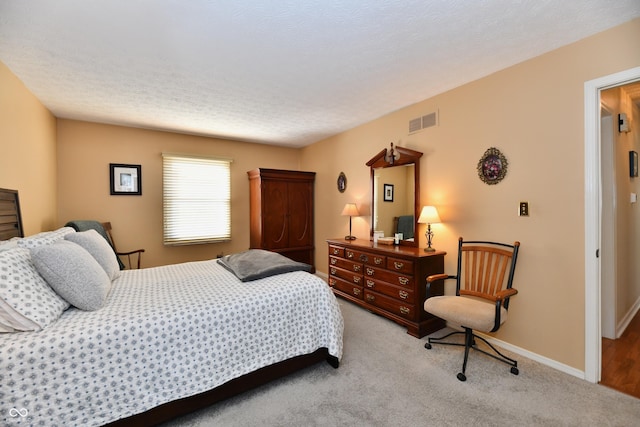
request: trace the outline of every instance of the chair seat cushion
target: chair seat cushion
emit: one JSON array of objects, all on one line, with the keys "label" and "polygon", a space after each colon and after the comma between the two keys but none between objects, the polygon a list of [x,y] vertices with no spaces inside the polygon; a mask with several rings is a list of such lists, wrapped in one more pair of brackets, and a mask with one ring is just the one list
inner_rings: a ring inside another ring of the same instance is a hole
[{"label": "chair seat cushion", "polygon": [[[489,332],[494,328],[495,322],[495,307],[494,303],[476,298],[460,296],[438,296],[427,299],[424,304],[424,310],[453,324],[479,331],[485,332]],[[507,311],[501,306],[501,313],[500,324],[504,323],[507,317]]]}]

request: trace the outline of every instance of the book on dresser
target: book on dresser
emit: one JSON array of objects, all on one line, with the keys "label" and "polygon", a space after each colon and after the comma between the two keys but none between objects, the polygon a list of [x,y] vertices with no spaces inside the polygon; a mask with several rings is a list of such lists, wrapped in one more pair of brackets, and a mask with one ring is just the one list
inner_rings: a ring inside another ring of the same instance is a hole
[{"label": "book on dresser", "polygon": [[[341,239],[328,239],[329,283],[335,294],[406,327],[409,334],[419,338],[443,328],[446,324],[443,320],[425,312],[423,308],[426,297],[426,278],[430,275],[444,273],[444,251],[426,252],[420,247],[380,245],[369,240],[359,239],[348,241]],[[432,296],[443,295],[443,281],[432,286]]]}]

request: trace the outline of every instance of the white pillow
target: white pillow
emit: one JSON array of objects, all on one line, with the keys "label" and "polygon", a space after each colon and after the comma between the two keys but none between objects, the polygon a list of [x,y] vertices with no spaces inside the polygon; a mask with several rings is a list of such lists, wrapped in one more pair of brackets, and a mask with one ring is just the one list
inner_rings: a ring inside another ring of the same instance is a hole
[{"label": "white pillow", "polygon": [[107,241],[96,231],[92,229],[90,230],[67,234],[64,238],[79,245],[89,252],[105,271],[110,279],[111,280],[117,278],[120,274],[119,264],[114,251]]},{"label": "white pillow", "polygon": [[19,247],[0,252],[0,299],[13,310],[2,310],[3,325],[11,326],[16,322],[22,325],[19,330],[38,330],[44,328],[59,318],[63,311],[70,305],[58,295],[54,291],[38,273],[33,263],[28,249]]},{"label": "white pillow", "polygon": [[17,245],[28,249],[32,249],[40,246],[52,244],[53,243],[64,238],[67,234],[76,232],[72,227],[63,227],[56,230],[43,232],[30,236],[19,239]]},{"label": "white pillow", "polygon": [[93,311],[102,307],[107,297],[111,287],[111,281],[102,267],[84,248],[70,241],[60,240],[50,245],[42,246],[32,249],[32,259],[38,271],[58,294],[68,302],[77,308],[88,311]]}]

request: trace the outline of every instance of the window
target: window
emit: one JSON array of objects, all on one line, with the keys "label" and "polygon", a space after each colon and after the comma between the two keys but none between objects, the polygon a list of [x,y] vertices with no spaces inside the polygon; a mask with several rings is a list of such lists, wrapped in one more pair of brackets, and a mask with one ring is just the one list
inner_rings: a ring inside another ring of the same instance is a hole
[{"label": "window", "polygon": [[230,170],[231,160],[169,154],[163,153],[163,193],[164,245],[181,245],[229,241],[231,237],[231,211]]}]

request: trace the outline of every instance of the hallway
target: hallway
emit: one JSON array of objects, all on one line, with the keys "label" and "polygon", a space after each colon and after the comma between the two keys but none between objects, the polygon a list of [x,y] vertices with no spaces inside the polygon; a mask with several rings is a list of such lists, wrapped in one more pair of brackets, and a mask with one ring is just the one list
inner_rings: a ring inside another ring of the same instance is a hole
[{"label": "hallway", "polygon": [[616,340],[602,338],[602,361],[601,384],[633,396],[640,398],[640,312],[638,312],[620,338]]}]

